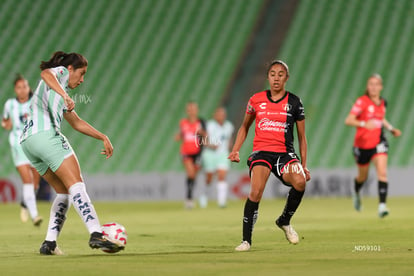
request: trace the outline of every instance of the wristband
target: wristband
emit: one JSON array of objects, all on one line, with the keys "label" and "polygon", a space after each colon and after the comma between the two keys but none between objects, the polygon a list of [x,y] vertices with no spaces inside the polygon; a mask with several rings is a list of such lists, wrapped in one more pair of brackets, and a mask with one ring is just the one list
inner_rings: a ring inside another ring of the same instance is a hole
[{"label": "wristband", "polygon": [[395,128],[391,125],[389,125],[388,129],[387,127],[388,131],[392,132],[394,129]]},{"label": "wristband", "polygon": [[365,127],[366,123],[365,121],[360,121],[359,124],[360,127]]}]

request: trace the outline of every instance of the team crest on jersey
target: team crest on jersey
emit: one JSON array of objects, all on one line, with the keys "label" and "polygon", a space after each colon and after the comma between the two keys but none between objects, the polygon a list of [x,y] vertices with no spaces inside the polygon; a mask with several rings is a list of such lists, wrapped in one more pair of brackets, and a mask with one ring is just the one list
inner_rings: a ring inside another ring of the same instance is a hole
[{"label": "team crest on jersey", "polygon": [[376,108],[372,105],[371,104],[368,108],[368,110],[370,113],[374,113],[375,109]]},{"label": "team crest on jersey", "polygon": [[292,106],[289,104],[283,104],[282,107],[286,112],[289,112],[291,110]]}]

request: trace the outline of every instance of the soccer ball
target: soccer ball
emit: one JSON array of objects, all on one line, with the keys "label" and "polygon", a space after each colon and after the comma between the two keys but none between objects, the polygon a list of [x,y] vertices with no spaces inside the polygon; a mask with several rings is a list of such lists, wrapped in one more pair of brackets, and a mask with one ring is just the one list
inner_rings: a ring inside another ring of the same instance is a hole
[{"label": "soccer ball", "polygon": [[107,237],[110,241],[115,243],[119,245],[119,248],[114,250],[110,250],[105,248],[100,249],[107,253],[116,253],[120,251],[121,250],[123,250],[127,242],[127,233],[125,229],[125,227],[118,223],[114,222],[110,222],[103,225],[102,226],[102,234]]}]

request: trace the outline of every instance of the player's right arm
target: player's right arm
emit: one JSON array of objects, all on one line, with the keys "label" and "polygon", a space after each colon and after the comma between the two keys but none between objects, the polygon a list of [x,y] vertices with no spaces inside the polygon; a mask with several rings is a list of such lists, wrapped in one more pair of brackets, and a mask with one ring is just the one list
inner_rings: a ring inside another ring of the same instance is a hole
[{"label": "player's right arm", "polygon": [[1,124],[2,127],[7,130],[11,130],[12,128],[12,122],[10,116],[10,112],[9,101],[7,101],[4,108],[2,121]]},{"label": "player's right arm", "polygon": [[240,162],[239,151],[245,140],[247,136],[249,129],[251,125],[255,119],[256,116],[254,112],[253,114],[246,113],[244,117],[244,119],[239,129],[237,134],[236,139],[231,152],[228,157],[232,162]]},{"label": "player's right arm", "polygon": [[41,72],[41,77],[43,80],[49,87],[63,98],[67,109],[68,111],[72,111],[75,107],[75,102],[71,99],[62,86],[59,82],[56,74],[53,70],[49,69],[46,69]]},{"label": "player's right arm", "polygon": [[364,102],[360,97],[355,103],[352,108],[345,120],[345,125],[351,126],[354,127],[360,127],[369,129],[373,129],[377,127],[376,126],[375,122],[370,120],[366,121],[359,120],[358,117],[363,111],[365,107],[365,103]]}]

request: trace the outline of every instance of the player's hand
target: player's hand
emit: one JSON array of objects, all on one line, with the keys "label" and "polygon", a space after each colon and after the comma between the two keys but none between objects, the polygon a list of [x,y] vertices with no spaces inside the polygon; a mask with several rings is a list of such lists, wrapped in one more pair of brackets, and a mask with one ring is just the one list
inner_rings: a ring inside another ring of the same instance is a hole
[{"label": "player's hand", "polygon": [[304,170],[306,181],[309,181],[311,179],[311,175],[309,169],[305,167]]},{"label": "player's hand", "polygon": [[237,151],[233,151],[229,154],[228,159],[230,159],[231,162],[238,162],[236,163],[240,162],[239,152]]},{"label": "player's hand", "polygon": [[111,142],[107,136],[105,136],[103,140],[104,145],[104,149],[101,152],[101,154],[106,155],[106,159],[110,158],[113,154],[113,147],[111,143]]},{"label": "player's hand", "polygon": [[69,111],[72,111],[75,107],[75,102],[68,96],[67,95],[64,99],[65,107],[66,105],[67,111],[71,112]]},{"label": "player's hand", "polygon": [[398,129],[394,128],[391,132],[394,137],[398,137],[401,136],[402,132]]}]

